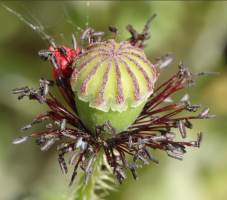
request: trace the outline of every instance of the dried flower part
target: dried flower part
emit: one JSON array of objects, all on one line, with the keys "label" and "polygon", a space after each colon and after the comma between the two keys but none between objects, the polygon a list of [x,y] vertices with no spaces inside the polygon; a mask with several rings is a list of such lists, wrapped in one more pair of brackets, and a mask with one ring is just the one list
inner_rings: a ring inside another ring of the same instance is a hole
[{"label": "dried flower part", "polygon": [[118,132],[124,130],[134,122],[143,108],[148,98],[153,92],[153,84],[155,77],[155,68],[146,58],[145,54],[140,48],[133,46],[126,41],[118,44],[113,40],[109,40],[108,42],[102,42],[94,43],[88,46],[86,51],[77,57],[75,63],[75,69],[71,77],[71,84],[72,90],[76,93],[75,97],[78,113],[83,123],[91,132],[95,133],[94,125],[97,124],[103,125],[108,119]]}]

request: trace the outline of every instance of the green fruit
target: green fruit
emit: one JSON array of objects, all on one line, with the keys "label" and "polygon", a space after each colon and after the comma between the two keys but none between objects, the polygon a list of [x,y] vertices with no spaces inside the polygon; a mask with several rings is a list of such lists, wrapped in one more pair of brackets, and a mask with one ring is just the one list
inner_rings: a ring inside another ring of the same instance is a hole
[{"label": "green fruit", "polygon": [[[118,44],[113,40],[109,40],[107,43],[102,42],[89,45],[86,51],[80,55],[78,57],[74,64],[75,68],[71,78],[71,86],[75,94],[76,105],[80,119],[91,134],[95,134],[95,125],[97,124],[102,125],[109,120],[111,125],[116,129],[118,133],[128,128],[136,119],[142,110],[148,98],[153,92],[153,81],[155,77],[155,71],[154,67],[146,58],[144,52],[140,49],[131,45],[127,42],[123,42]],[[111,134],[107,127],[106,131],[102,132],[102,135]]]}]

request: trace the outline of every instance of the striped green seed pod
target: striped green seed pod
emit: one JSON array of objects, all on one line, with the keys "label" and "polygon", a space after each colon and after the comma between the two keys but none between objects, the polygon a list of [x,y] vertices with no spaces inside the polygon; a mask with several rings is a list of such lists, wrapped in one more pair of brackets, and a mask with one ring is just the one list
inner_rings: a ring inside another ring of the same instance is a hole
[{"label": "striped green seed pod", "polygon": [[[155,77],[155,71],[154,67],[147,59],[144,53],[140,48],[136,47],[125,41],[118,44],[113,40],[110,40],[106,42],[100,42],[94,43],[88,46],[86,51],[77,57],[77,59],[74,64],[74,70],[71,77],[71,86],[75,94],[76,105],[79,117],[83,123],[93,135],[95,132],[95,125],[97,124],[102,125],[109,120],[111,125],[115,128],[117,133],[118,133],[126,129],[136,120],[143,108],[148,98],[153,92],[153,84]],[[106,135],[110,134],[110,130],[106,130],[101,135]]]}]

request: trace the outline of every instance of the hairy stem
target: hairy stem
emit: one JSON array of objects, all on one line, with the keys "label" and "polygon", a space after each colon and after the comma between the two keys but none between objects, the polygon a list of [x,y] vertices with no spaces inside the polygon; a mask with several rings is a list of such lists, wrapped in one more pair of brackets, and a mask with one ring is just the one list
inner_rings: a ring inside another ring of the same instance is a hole
[{"label": "hairy stem", "polygon": [[107,190],[115,190],[113,187],[108,184],[105,183],[105,180],[112,181],[110,182],[115,182],[115,181],[111,179],[111,174],[108,169],[106,170],[102,170],[102,166],[104,163],[107,167],[108,165],[104,156],[104,152],[102,148],[96,157],[95,157],[93,162],[92,164],[93,172],[92,172],[87,185],[84,185],[85,172],[82,176],[81,176],[78,184],[78,188],[76,188],[74,199],[75,200],[88,200],[101,199],[101,198],[97,196],[96,191],[101,189],[102,190],[105,192],[102,194],[106,195],[108,194]]}]

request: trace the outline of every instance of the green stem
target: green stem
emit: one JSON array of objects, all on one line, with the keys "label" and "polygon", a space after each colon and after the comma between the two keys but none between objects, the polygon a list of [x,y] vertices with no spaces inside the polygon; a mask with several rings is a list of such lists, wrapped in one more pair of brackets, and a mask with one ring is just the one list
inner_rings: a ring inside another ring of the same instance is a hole
[{"label": "green stem", "polygon": [[96,194],[95,193],[97,186],[101,186],[101,188],[105,189],[112,189],[114,188],[110,187],[106,184],[105,184],[104,180],[108,179],[112,182],[111,178],[108,178],[111,174],[108,172],[101,170],[102,164],[105,164],[104,155],[104,151],[105,150],[101,149],[97,156],[94,159],[93,164],[92,162],[93,171],[94,172],[92,172],[87,185],[83,185],[85,174],[86,173],[82,172],[80,173],[84,173],[80,178],[78,185],[78,187],[75,192],[75,196],[74,200],[91,200],[98,199]]}]

